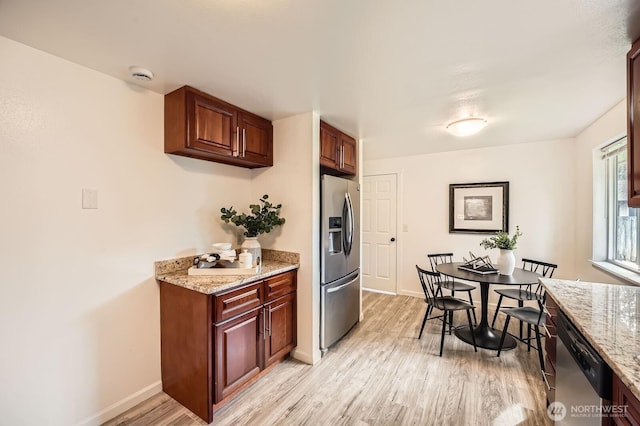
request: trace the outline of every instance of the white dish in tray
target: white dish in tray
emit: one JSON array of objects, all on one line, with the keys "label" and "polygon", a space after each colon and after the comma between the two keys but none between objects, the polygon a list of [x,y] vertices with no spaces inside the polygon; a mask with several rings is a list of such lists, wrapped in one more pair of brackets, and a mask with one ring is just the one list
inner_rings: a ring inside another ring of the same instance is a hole
[{"label": "white dish in tray", "polygon": [[231,250],[232,244],[230,243],[225,242],[223,243],[216,243],[212,244],[213,249],[217,252],[219,252]]}]

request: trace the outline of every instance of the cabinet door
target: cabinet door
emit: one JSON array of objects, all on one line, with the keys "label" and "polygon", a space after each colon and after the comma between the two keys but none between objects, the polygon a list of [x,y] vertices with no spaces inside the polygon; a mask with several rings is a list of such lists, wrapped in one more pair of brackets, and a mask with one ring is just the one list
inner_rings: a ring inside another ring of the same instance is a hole
[{"label": "cabinet door", "polygon": [[237,114],[235,109],[231,108],[227,104],[219,102],[191,91],[186,93],[187,119],[187,148],[198,151],[232,157],[236,156],[238,147],[236,141]]},{"label": "cabinet door", "polygon": [[640,425],[640,402],[629,389],[619,378],[615,373],[613,376],[613,397],[612,404],[616,407],[626,407],[626,411],[619,417],[614,417],[614,423],[617,425],[631,425],[635,426]]},{"label": "cabinet door", "polygon": [[265,319],[266,323],[265,344],[265,367],[286,356],[296,345],[296,293],[294,292],[273,301],[265,305]]},{"label": "cabinet door", "polygon": [[246,383],[259,373],[262,366],[263,353],[262,332],[263,320],[261,307],[248,313],[220,324],[214,325],[215,352],[214,357],[214,403],[219,402]]},{"label": "cabinet door", "polygon": [[252,114],[242,112],[239,115],[239,148],[238,157],[242,159],[256,167],[269,166],[273,166],[273,127],[271,122]]},{"label": "cabinet door", "polygon": [[627,56],[627,98],[628,120],[627,124],[628,128],[627,140],[628,150],[628,205],[631,207],[640,207],[640,38],[633,45]]},{"label": "cabinet door", "polygon": [[357,155],[357,147],[355,139],[345,134],[341,134],[340,142],[341,150],[341,159],[340,170],[348,174],[352,175],[356,175]]},{"label": "cabinet door", "polygon": [[336,129],[321,121],[320,126],[320,165],[323,166],[335,169],[338,165],[338,154],[340,141],[339,138],[339,133]]}]

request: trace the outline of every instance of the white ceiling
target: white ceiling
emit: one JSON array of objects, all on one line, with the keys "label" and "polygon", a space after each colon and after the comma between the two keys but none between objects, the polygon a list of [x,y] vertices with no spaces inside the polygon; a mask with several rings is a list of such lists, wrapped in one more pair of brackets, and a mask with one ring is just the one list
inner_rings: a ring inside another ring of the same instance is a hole
[{"label": "white ceiling", "polygon": [[[573,137],[626,96],[625,56],[633,39],[640,36],[640,2],[633,0],[397,0],[0,0],[0,35],[130,82],[128,67],[135,64],[151,69],[157,77],[145,87],[164,95],[186,83],[272,120],[316,109],[326,121],[363,140],[364,158],[368,159]],[[477,135],[461,139],[446,134],[445,124],[467,113],[487,117],[490,125]]]}]

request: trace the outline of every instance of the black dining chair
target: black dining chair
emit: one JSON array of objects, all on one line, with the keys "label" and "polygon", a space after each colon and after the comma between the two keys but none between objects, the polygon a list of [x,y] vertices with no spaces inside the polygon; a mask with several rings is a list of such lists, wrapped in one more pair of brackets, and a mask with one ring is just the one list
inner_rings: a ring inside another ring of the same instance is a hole
[{"label": "black dining chair", "polygon": [[[476,287],[472,285],[458,281],[446,276],[441,278],[441,287],[450,291],[453,298],[456,292],[468,292],[468,299],[470,304],[474,305],[472,297],[472,292]],[[436,265],[444,263],[452,263],[453,253],[433,253],[427,255],[433,272],[436,272]],[[473,315],[474,325],[477,325],[477,320],[475,310],[473,310]]]},{"label": "black dining chair", "polygon": [[[492,322],[490,326],[494,327],[503,299],[504,298],[516,300],[520,308],[524,306],[524,302],[531,301],[540,301],[543,297],[543,290],[542,285],[539,281],[535,286],[531,285],[520,286],[517,288],[507,288],[494,290],[500,295]],[[523,258],[523,265],[522,269],[534,272],[539,274],[543,277],[551,278],[558,265],[555,264]],[[522,339],[523,327],[523,321],[520,322],[519,333],[520,339]]]},{"label": "black dining chair", "polygon": [[[527,325],[527,338],[518,338],[514,336],[517,340],[527,343],[529,353],[532,348],[537,351],[542,375],[545,370],[544,366],[543,351],[541,343],[541,338],[540,327],[544,327],[546,316],[543,309],[546,297],[546,291],[541,295],[541,299],[537,300],[538,304],[538,309],[530,306],[507,308],[501,310],[506,316],[505,324],[502,333],[497,355],[499,358],[508,329],[509,323],[512,317]],[[531,342],[535,338],[537,346],[532,346]],[[531,330],[532,326],[534,330],[534,337],[531,336]]]},{"label": "black dining chair", "polygon": [[[427,307],[418,338],[421,338],[427,319],[442,318],[442,326],[440,348],[440,356],[442,356],[447,319],[451,324],[452,312],[466,310],[469,327],[473,329],[470,311],[474,311],[475,307],[467,302],[450,296],[442,296],[441,277],[439,273],[431,271],[425,270],[416,265],[416,267],[422,288],[425,296],[425,300]],[[443,312],[442,316],[428,318],[434,308]],[[472,332],[472,339],[475,352],[477,352],[475,337]]]}]

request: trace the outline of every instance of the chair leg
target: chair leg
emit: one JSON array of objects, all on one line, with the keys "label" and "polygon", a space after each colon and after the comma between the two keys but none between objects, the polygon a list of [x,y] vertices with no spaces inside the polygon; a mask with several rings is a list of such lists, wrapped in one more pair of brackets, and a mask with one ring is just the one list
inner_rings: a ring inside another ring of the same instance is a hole
[{"label": "chair leg", "polygon": [[422,323],[418,339],[421,339],[425,325],[427,321],[431,308],[431,306],[429,305],[426,310]]},{"label": "chair leg", "polygon": [[[523,322],[521,321],[519,321],[519,334],[521,340],[523,336]],[[518,303],[518,307],[522,308],[524,305],[523,301],[521,300],[519,300]]]},{"label": "chair leg", "polygon": [[504,327],[499,345],[498,351],[497,353],[497,357],[499,357],[501,352],[502,347],[507,333],[509,322],[511,317],[508,314],[505,321],[505,325]]},{"label": "chair leg", "polygon": [[538,349],[538,353],[541,369],[543,373],[545,370],[544,360],[543,357],[541,344],[540,331],[538,326],[536,324],[534,332],[535,331]]},{"label": "chair leg", "polygon": [[[477,326],[477,319],[475,311],[475,309],[473,309],[472,312],[474,322],[474,326]],[[473,304],[472,293],[473,292],[469,291],[469,301],[472,306]]]},{"label": "chair leg", "polygon": [[475,336],[471,320],[471,315],[468,308],[467,310],[466,310],[466,311],[468,319],[469,327],[471,331],[472,340],[475,353],[476,351],[477,353],[477,348],[475,338]]},{"label": "chair leg", "polygon": [[[449,314],[449,335],[453,334],[452,333],[452,328],[454,312],[452,309]],[[451,292],[451,296],[454,297],[455,297],[455,292],[453,289]]]},{"label": "chair leg", "polygon": [[495,325],[495,324],[500,308],[503,297],[502,294],[499,299],[491,325],[492,329]]},{"label": "chair leg", "polygon": [[443,318],[443,323],[441,335],[440,355],[441,356],[442,356],[443,350],[444,340],[446,328],[448,312],[446,311],[444,311]]},{"label": "chair leg", "polygon": [[531,346],[531,325],[529,324],[527,324],[527,343],[528,347],[527,351],[530,352]]}]

